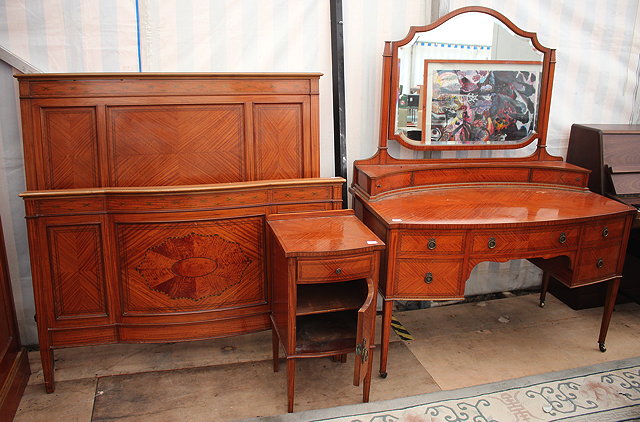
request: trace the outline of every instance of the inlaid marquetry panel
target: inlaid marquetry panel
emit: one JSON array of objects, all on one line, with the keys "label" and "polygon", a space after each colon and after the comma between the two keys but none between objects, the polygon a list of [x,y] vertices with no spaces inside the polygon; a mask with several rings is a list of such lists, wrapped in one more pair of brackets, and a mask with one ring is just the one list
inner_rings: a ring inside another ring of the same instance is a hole
[{"label": "inlaid marquetry panel", "polygon": [[303,153],[302,104],[254,104],[254,128],[257,165],[257,179],[282,179],[303,177]]},{"label": "inlaid marquetry panel", "polygon": [[214,104],[207,105],[113,107],[109,109],[109,143],[111,150],[111,186],[133,186],[186,185],[245,181],[243,104]]},{"label": "inlaid marquetry panel", "polygon": [[116,227],[118,239],[121,290],[124,294],[123,307],[125,314],[163,313],[232,308],[243,305],[261,303],[266,300],[263,271],[263,222],[261,217],[249,217],[228,220],[196,222],[142,223],[119,223]]},{"label": "inlaid marquetry panel", "polygon": [[97,159],[97,135],[95,109],[91,107],[68,107],[64,108],[41,108],[42,122],[42,134],[46,188],[51,189],[80,188],[85,187],[100,186]]},{"label": "inlaid marquetry panel", "polygon": [[107,312],[105,296],[105,274],[102,259],[101,232],[99,224],[85,224],[65,226],[48,226],[47,231],[47,236],[50,255],[50,270],[52,287],[54,298],[54,310],[56,319],[92,316],[105,316]]}]

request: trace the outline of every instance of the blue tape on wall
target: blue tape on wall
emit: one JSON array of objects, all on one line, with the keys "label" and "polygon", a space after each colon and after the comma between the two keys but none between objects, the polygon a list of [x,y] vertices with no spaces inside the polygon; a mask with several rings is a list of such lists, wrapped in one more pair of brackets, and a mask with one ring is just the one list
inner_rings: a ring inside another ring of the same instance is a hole
[{"label": "blue tape on wall", "polygon": [[142,72],[141,52],[141,48],[140,25],[140,21],[139,4],[139,0],[135,0],[136,20],[137,42],[138,65],[138,68],[139,72]]}]

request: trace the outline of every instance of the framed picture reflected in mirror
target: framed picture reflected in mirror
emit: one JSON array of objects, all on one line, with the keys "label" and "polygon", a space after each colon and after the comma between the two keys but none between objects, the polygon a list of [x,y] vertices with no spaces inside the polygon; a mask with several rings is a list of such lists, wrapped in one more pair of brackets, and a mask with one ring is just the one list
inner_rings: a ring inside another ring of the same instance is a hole
[{"label": "framed picture reflected in mirror", "polygon": [[425,99],[422,112],[423,142],[427,144],[508,144],[521,142],[536,131],[540,90],[542,63],[537,61],[474,60],[424,60],[424,75]]}]

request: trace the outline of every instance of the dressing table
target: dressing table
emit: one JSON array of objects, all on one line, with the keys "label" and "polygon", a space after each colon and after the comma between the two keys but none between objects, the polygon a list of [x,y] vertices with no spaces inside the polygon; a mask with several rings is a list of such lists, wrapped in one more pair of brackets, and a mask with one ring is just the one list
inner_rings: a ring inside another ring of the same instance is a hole
[{"label": "dressing table", "polygon": [[[570,287],[609,282],[598,342],[601,351],[606,351],[605,340],[619,284],[630,227],[637,210],[587,190],[589,171],[547,153],[546,142],[556,51],[540,45],[535,34],[520,29],[500,13],[484,7],[468,7],[451,12],[425,27],[412,27],[404,39],[386,43],[384,52],[381,121],[378,151],[372,158],[356,161],[351,189],[355,214],[388,246],[382,254],[379,290],[383,298],[380,375],[386,378],[391,316],[394,300],[447,300],[463,298],[466,281],[474,267],[482,261],[503,262],[514,259],[528,259],[544,271],[540,303],[543,307],[549,276]],[[393,143],[425,155],[421,159],[397,159],[388,150]],[[408,118],[403,108],[409,95],[419,94],[417,117]],[[458,48],[454,60],[446,46]],[[466,36],[463,28],[473,28],[473,33]]]}]

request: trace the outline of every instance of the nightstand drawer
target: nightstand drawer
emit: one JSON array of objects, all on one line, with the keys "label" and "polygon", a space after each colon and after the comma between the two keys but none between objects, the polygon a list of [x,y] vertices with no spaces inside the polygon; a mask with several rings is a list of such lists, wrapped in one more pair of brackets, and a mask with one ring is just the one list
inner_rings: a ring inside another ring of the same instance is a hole
[{"label": "nightstand drawer", "polygon": [[374,266],[372,253],[367,255],[346,257],[340,258],[316,259],[299,259],[297,264],[298,276],[297,278],[298,282],[328,282],[358,278],[369,277]]},{"label": "nightstand drawer", "polygon": [[430,259],[426,260],[410,259],[405,260],[399,259],[397,265],[394,280],[393,296],[400,298],[420,298],[422,297],[431,299],[444,298],[458,298],[463,297],[464,293],[460,279],[462,264],[462,260]]}]

